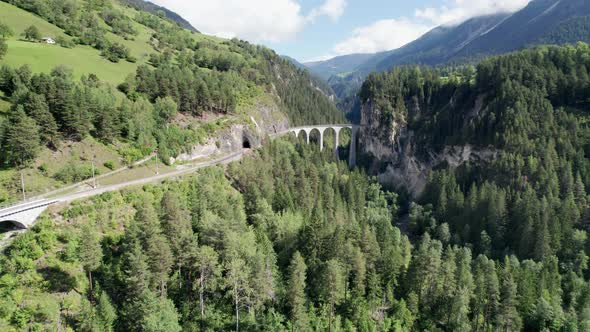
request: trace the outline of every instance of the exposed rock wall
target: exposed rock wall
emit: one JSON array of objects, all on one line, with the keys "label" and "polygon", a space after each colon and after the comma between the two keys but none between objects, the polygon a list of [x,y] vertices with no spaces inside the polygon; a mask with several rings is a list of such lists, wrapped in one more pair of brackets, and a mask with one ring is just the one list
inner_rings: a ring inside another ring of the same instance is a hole
[{"label": "exposed rock wall", "polygon": [[254,148],[260,146],[264,138],[269,135],[284,131],[289,128],[289,123],[287,117],[281,113],[276,105],[270,105],[261,103],[254,106],[248,113],[249,115],[246,124],[233,124],[226,129],[220,131],[213,137],[211,137],[203,144],[193,146],[190,152],[186,152],[181,154],[175,158],[171,158],[171,163],[191,161],[196,159],[205,158],[216,155],[227,154],[242,150],[246,141],[250,147]]},{"label": "exposed rock wall", "polygon": [[[383,124],[381,111],[370,102],[366,102],[361,109],[361,117],[360,144],[361,154],[371,160],[369,167],[369,173],[376,175],[382,184],[398,188],[404,188],[415,197],[419,196],[425,188],[430,172],[439,165],[444,164],[455,168],[467,162],[475,163],[492,160],[499,153],[491,149],[478,149],[468,144],[460,146],[447,146],[440,152],[428,151],[424,156],[424,153],[418,154],[417,143],[413,131],[408,129],[404,123],[394,123],[390,125]],[[414,109],[414,112],[419,112],[419,109]]]}]

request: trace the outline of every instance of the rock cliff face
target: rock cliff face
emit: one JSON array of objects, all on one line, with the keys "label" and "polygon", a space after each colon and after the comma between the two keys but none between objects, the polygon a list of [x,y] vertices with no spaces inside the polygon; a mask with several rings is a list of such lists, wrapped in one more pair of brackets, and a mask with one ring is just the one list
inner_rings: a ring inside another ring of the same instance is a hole
[{"label": "rock cliff face", "polygon": [[[455,168],[467,162],[476,163],[488,161],[496,157],[498,152],[492,149],[480,149],[468,144],[457,146],[446,146],[439,152],[426,148],[426,152],[418,153],[418,147],[413,131],[409,129],[405,123],[395,121],[390,125],[383,124],[381,111],[370,102],[365,102],[361,108],[361,126],[359,140],[361,158],[367,158],[369,162],[369,173],[377,176],[380,182],[385,185],[397,188],[404,188],[415,197],[419,196],[423,191],[427,183],[428,177],[431,171],[438,166],[444,165]],[[419,108],[413,111],[419,113]]]},{"label": "rock cliff face", "polygon": [[247,112],[249,115],[248,119],[242,123],[232,124],[227,128],[218,132],[214,137],[210,137],[204,144],[193,146],[190,152],[183,153],[175,158],[171,158],[171,163],[191,161],[196,159],[205,158],[216,155],[227,154],[240,151],[245,148],[254,148],[260,146],[263,140],[266,136],[284,131],[289,128],[289,122],[286,116],[280,112],[277,106],[260,103],[254,106]]}]

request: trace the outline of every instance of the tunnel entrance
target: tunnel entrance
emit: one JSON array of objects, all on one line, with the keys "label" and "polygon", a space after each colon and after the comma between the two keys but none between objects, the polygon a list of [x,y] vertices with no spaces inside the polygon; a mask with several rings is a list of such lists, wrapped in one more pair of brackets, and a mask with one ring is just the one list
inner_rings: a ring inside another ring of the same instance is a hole
[{"label": "tunnel entrance", "polygon": [[251,149],[251,145],[250,142],[247,137],[243,137],[243,141],[242,146],[243,149]]}]

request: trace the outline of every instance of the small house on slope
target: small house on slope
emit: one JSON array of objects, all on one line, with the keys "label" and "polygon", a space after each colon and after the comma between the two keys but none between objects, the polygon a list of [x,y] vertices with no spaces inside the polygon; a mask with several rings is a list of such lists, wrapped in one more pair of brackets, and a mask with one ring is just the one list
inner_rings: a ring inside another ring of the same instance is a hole
[{"label": "small house on slope", "polygon": [[45,37],[41,39],[41,41],[47,44],[54,45],[52,44],[56,44],[55,40],[53,38],[49,37]]}]

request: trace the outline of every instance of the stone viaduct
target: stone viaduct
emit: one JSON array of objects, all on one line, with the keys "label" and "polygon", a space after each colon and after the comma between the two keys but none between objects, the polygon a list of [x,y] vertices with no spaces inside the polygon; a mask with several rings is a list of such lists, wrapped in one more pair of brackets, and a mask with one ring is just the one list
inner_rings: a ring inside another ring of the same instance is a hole
[{"label": "stone viaduct", "polygon": [[335,136],[333,150],[336,157],[339,158],[338,152],[340,131],[346,128],[351,129],[351,141],[349,153],[349,165],[352,169],[356,164],[356,144],[358,133],[360,127],[359,125],[345,124],[336,124],[332,125],[322,125],[306,126],[290,128],[286,133],[294,133],[298,138],[300,134],[304,132],[305,134],[306,143],[309,144],[312,132],[317,131],[320,137],[319,142],[320,151],[322,151],[324,146],[324,136],[327,130],[333,130]]}]

